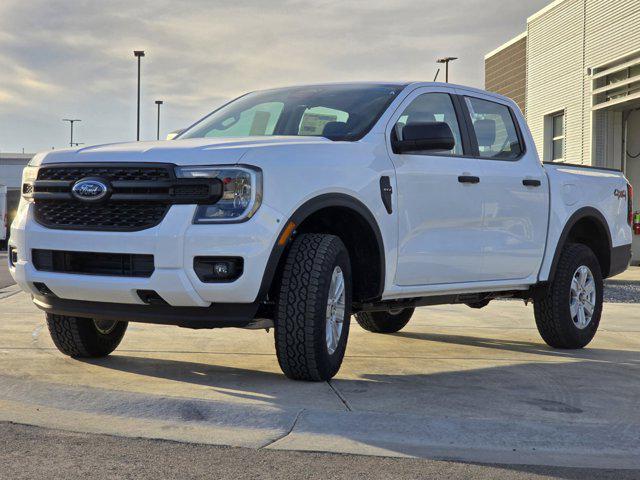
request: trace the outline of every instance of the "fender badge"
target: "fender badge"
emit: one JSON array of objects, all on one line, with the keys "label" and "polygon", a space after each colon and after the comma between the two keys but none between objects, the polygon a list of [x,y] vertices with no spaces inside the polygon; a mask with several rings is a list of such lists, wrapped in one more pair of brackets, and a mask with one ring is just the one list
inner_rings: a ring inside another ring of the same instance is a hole
[{"label": "fender badge", "polygon": [[626,190],[621,190],[615,189],[614,192],[614,196],[621,200],[627,198],[627,194]]}]

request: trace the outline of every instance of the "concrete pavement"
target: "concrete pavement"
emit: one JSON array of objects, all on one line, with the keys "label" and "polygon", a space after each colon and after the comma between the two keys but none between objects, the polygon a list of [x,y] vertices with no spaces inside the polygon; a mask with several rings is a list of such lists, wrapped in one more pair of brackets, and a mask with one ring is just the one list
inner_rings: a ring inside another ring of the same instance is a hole
[{"label": "concrete pavement", "polygon": [[636,304],[607,304],[600,332],[590,347],[582,351],[553,351],[544,345],[535,329],[531,308],[514,301],[495,302],[481,311],[461,306],[421,308],[403,332],[388,336],[371,334],[354,325],[344,365],[338,377],[329,383],[300,383],[287,380],[280,374],[274,353],[272,332],[235,330],[193,331],[171,327],[131,324],[122,345],[110,358],[83,362],[63,357],[52,345],[42,315],[30,303],[25,294],[5,290],[0,309],[0,419],[67,430],[264,449],[301,450],[388,456],[408,456],[476,462],[611,468],[640,468],[640,306]]},{"label": "concrete pavement", "polygon": [[0,289],[4,288],[15,283],[8,271],[7,262],[7,254],[4,252],[0,252]]}]

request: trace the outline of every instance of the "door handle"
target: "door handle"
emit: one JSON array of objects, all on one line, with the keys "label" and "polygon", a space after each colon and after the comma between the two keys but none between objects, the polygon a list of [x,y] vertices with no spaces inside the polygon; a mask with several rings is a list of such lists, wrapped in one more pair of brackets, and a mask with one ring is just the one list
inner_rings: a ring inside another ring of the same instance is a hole
[{"label": "door handle", "polygon": [[533,187],[537,187],[541,186],[541,181],[536,179],[524,179],[523,178],[522,183],[524,186]]},{"label": "door handle", "polygon": [[459,183],[465,183],[476,184],[480,182],[480,178],[476,176],[475,176],[461,175],[463,176],[458,176],[458,179]]}]

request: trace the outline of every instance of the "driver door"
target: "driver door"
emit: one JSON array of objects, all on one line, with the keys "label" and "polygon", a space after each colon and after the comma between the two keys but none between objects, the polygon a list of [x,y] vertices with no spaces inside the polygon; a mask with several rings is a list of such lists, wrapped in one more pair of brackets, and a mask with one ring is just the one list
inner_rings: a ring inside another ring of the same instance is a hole
[{"label": "driver door", "polygon": [[[482,179],[482,161],[465,156],[470,147],[467,143],[464,118],[457,104],[458,100],[452,89],[434,87],[418,89],[410,94],[395,114],[387,128],[390,156],[395,167],[398,195],[399,240],[396,277],[396,284],[402,286],[428,285],[472,282],[482,280],[483,248],[482,242],[483,232],[482,197],[480,187],[476,180]],[[456,145],[449,151],[420,151],[394,154],[391,143],[394,135],[399,137],[407,123],[434,122],[446,122],[452,130]]]}]

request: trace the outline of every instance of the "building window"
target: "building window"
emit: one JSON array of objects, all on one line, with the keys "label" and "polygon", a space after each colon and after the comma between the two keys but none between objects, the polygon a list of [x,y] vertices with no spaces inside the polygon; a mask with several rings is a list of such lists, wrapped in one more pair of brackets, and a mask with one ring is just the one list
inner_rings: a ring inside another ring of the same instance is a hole
[{"label": "building window", "polygon": [[565,112],[561,111],[545,116],[545,142],[544,161],[564,161],[565,133]]},{"label": "building window", "polygon": [[553,125],[552,150],[552,160],[555,161],[562,160],[564,157],[564,113],[554,115],[552,121]]}]

